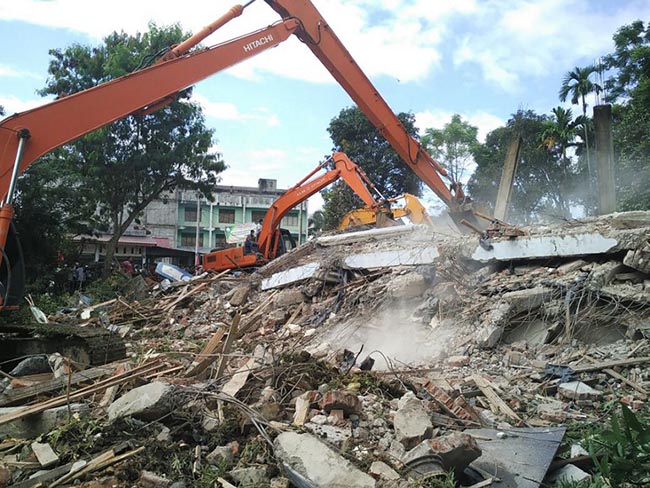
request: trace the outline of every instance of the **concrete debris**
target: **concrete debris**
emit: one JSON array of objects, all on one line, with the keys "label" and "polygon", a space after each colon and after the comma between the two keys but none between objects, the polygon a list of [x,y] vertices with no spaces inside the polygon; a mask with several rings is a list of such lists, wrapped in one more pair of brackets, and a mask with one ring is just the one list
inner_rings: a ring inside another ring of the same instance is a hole
[{"label": "concrete debris", "polygon": [[423,440],[431,437],[433,430],[433,426],[428,413],[421,401],[412,392],[408,392],[398,401],[398,408],[393,417],[393,422],[396,438],[406,449],[410,449]]},{"label": "concrete debris", "polygon": [[145,420],[155,420],[169,413],[173,408],[173,394],[175,390],[175,386],[162,382],[153,382],[130,391],[115,401],[108,407],[107,412],[109,420],[114,420],[118,418],[129,416]]},{"label": "concrete debris", "polygon": [[541,486],[570,422],[599,422],[617,401],[638,412],[646,410],[650,388],[650,246],[650,213],[633,212],[560,224],[499,231],[494,227],[481,248],[478,235],[458,238],[420,226],[328,236],[313,240],[250,274],[239,270],[171,283],[140,279],[138,299],[116,298],[87,311],[48,316],[49,323],[112,329],[124,336],[129,359],[79,371],[59,367],[70,363],[63,353],[31,358],[14,374],[0,380],[0,479],[6,486],[65,486],[78,479],[83,487],[195,486],[198,480],[212,480],[221,486],[405,486],[454,471],[461,486]]},{"label": "concrete debris", "polygon": [[355,467],[348,461],[324,444],[309,434],[298,434],[291,432],[284,432],[277,437],[274,442],[275,452],[280,461],[297,472],[316,488],[339,488],[356,487],[363,488],[375,488],[375,480]]},{"label": "concrete debris", "polygon": [[576,400],[597,400],[602,396],[602,392],[594,389],[582,382],[578,381],[572,381],[574,382],[562,383],[558,386],[558,393],[565,398]]},{"label": "concrete debris", "polygon": [[564,466],[555,472],[549,477],[549,481],[559,484],[573,484],[591,480],[591,475],[576,466],[572,464]]}]

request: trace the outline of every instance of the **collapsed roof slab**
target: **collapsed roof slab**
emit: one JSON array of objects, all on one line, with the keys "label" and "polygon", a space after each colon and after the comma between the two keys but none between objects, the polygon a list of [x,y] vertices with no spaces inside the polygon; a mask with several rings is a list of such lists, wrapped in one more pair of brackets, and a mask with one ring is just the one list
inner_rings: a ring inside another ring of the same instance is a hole
[{"label": "collapsed roof slab", "polygon": [[440,255],[437,246],[430,246],[408,249],[400,249],[354,254],[349,256],[344,259],[345,266],[352,269],[369,269],[396,266],[430,264]]},{"label": "collapsed roof slab", "polygon": [[614,250],[618,243],[616,239],[604,236],[598,233],[585,233],[573,235],[554,235],[519,237],[514,239],[490,242],[492,247],[489,251],[478,245],[471,257],[475,260],[481,262],[488,262],[493,260],[502,261],[521,259],[534,259],[552,257],[564,257],[597,254],[604,254]]},{"label": "collapsed roof slab", "polygon": [[319,263],[307,263],[307,264],[278,272],[269,277],[262,280],[261,287],[262,290],[266,290],[282,286],[307,279],[313,277],[320,268],[321,267]]},{"label": "collapsed roof slab", "polygon": [[650,212],[637,211],[612,214],[570,221],[560,224],[525,227],[521,228],[525,235],[514,238],[510,237],[501,237],[490,240],[491,250],[474,242],[468,250],[466,246],[464,255],[479,262],[502,261],[559,257],[573,257],[616,253],[622,251],[645,249],[648,244],[648,237],[650,233]]}]

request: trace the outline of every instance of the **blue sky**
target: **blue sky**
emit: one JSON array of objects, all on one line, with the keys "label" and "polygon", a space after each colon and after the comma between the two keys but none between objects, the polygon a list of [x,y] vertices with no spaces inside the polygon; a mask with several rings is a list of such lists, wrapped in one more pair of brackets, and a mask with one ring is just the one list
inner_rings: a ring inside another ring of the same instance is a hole
[{"label": "blue sky", "polygon": [[[563,75],[575,66],[585,66],[613,49],[612,36],[618,27],[637,19],[650,20],[650,3],[646,0],[455,0],[312,0],[395,112],[409,111],[415,114],[419,128],[441,127],[457,112],[479,128],[480,137],[504,123],[519,107],[545,113],[558,104],[557,94]],[[333,148],[326,130],[330,120],[353,102],[306,48],[293,38],[277,47],[198,84],[193,95],[203,105],[208,125],[215,130],[216,145],[230,168],[222,174],[223,184],[256,186],[258,177],[276,178],[280,187],[290,187],[308,173]],[[195,32],[230,8],[231,2],[186,0],[182,3],[160,0],[93,2],[77,0],[0,0],[0,98],[0,102],[10,114],[44,103],[35,91],[45,85],[50,48],[64,48],[75,42],[97,46],[110,31],[144,32],[150,20],[161,26],[179,22],[185,30]],[[263,0],[257,0],[238,18],[203,42],[211,45],[266,26],[279,18]],[[319,197],[311,197],[310,212],[322,205]]]}]

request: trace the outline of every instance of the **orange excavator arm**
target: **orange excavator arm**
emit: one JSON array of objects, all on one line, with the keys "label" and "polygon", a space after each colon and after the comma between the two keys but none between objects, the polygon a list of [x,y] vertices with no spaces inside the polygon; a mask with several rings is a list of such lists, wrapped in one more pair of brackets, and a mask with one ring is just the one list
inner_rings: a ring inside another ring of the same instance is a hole
[{"label": "orange excavator arm", "polygon": [[268,259],[273,259],[272,238],[282,219],[290,210],[316,193],[339,179],[343,180],[364,202],[370,208],[379,209],[379,204],[372,195],[368,187],[375,188],[362,170],[343,153],[337,152],[331,157],[335,168],[315,179],[308,181],[323,166],[319,166],[274,202],[267,212],[258,239],[259,251]]},{"label": "orange excavator arm", "polygon": [[[331,159],[318,166],[295,185],[289,189],[273,203],[266,213],[258,238],[258,256],[254,254],[245,255],[243,246],[216,251],[205,254],[203,258],[203,269],[208,270],[219,271],[227,269],[260,265],[279,256],[280,232],[280,224],[284,216],[291,210],[319,191],[341,178],[364,202],[368,208],[379,211],[380,203],[372,196],[372,191],[376,192],[381,199],[383,198],[362,170],[344,153],[336,152]],[[331,161],[334,168],[317,177],[312,178]]]},{"label": "orange excavator arm", "polygon": [[11,244],[16,240],[11,225],[17,178],[37,159],[52,150],[132,113],[149,113],[171,102],[179,92],[207,77],[279,44],[289,38],[300,25],[297,19],[285,19],[273,25],[206,49],[189,52],[191,48],[227,22],[240,15],[246,6],[237,5],[227,13],[184,42],[170,50],[155,65],[88,89],[56,100],[31,110],[16,114],[0,121],[0,272],[0,310],[7,305],[7,297],[14,296],[13,303],[20,293],[9,293],[10,268],[17,263],[2,263],[12,257],[7,247],[16,248],[15,261],[23,262],[18,246]]},{"label": "orange excavator arm", "polygon": [[294,33],[312,52],[322,63],[399,155],[402,159],[419,177],[452,211],[456,211],[465,198],[460,188],[456,187],[453,195],[441,177],[447,177],[447,171],[430,156],[414,138],[409,135],[393,111],[388,105],[316,8],[309,0],[265,0],[284,19],[295,18],[300,21],[300,28]]}]

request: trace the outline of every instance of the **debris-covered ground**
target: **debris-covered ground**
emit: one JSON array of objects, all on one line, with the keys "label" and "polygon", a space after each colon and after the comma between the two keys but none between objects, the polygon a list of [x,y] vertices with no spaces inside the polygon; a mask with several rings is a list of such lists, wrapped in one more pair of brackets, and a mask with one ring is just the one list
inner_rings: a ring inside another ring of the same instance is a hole
[{"label": "debris-covered ground", "polygon": [[31,356],[3,376],[0,397],[0,486],[169,487],[254,486],[295,487],[417,486],[446,487],[629,486],[650,484],[647,394],[650,387],[650,213],[636,212],[531,229],[493,228],[480,238],[408,226],[319,238],[249,275],[239,272],[208,275],[166,286],[135,279],[124,296],[50,317],[50,325],[109,329],[126,343],[127,358],[91,367],[70,347],[42,357]]}]

